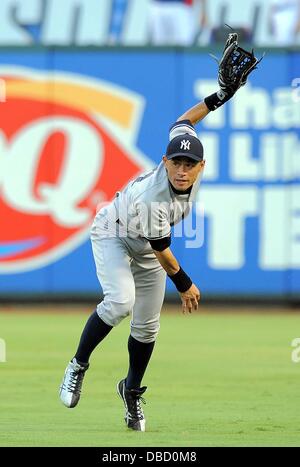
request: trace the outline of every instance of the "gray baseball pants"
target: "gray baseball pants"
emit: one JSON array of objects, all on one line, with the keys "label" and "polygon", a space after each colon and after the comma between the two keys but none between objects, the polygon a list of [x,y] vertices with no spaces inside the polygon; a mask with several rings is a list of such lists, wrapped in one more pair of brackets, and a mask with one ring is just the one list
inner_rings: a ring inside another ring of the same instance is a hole
[{"label": "gray baseball pants", "polygon": [[95,226],[91,232],[91,240],[98,278],[102,287],[104,297],[102,302],[97,307],[97,312],[100,318],[107,324],[111,326],[116,326],[126,317],[131,314],[131,335],[137,340],[144,343],[149,343],[155,341],[159,330],[159,320],[165,292],[166,274],[156,257],[148,241],[144,238],[112,237],[99,235]]}]

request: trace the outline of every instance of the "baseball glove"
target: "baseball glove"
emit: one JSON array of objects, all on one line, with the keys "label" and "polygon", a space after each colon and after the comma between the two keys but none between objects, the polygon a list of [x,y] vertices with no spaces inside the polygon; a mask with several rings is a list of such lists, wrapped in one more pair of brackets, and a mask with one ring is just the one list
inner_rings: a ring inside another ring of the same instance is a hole
[{"label": "baseball glove", "polygon": [[249,75],[257,66],[263,57],[259,61],[254,55],[253,49],[249,52],[238,45],[238,33],[230,33],[226,42],[221,60],[218,63],[219,67],[218,76],[218,82],[221,89],[223,91],[227,94],[233,95],[239,88],[245,84]]}]

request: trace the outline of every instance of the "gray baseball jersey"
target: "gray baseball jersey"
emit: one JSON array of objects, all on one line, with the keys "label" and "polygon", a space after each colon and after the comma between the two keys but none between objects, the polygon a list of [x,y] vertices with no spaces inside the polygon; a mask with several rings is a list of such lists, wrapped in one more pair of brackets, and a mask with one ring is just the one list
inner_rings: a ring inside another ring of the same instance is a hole
[{"label": "gray baseball jersey", "polygon": [[[199,187],[201,176],[200,174],[193,185],[190,194],[177,194],[173,191],[169,182],[166,170],[162,161],[155,169],[138,177],[134,180],[129,182],[123,190],[117,193],[115,199],[108,205],[100,210],[95,221],[98,225],[99,233],[103,235],[107,235],[134,238],[139,236],[148,239],[157,239],[169,236],[171,232],[171,227],[179,222],[189,214],[193,200],[195,200]],[[177,123],[172,128],[170,132],[170,140],[179,135],[187,133],[196,136],[195,130],[189,125]]]}]

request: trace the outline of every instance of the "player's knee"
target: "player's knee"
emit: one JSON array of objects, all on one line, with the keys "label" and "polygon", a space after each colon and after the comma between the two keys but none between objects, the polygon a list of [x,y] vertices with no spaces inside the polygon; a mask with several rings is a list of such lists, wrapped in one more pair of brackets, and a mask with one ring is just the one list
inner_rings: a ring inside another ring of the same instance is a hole
[{"label": "player's knee", "polygon": [[125,296],[113,297],[115,298],[109,297],[105,297],[102,303],[98,307],[98,313],[100,317],[102,317],[105,322],[111,326],[116,326],[125,318],[130,314],[133,308],[135,299],[134,295],[123,295]]},{"label": "player's knee", "polygon": [[134,304],[134,297],[129,296],[121,300],[116,301],[111,303],[111,307],[115,310],[115,315],[119,317],[119,322],[123,319],[127,317],[132,311]]},{"label": "player's knee", "polygon": [[137,340],[144,343],[150,343],[155,341],[157,337],[159,330],[160,327],[159,322],[153,322],[148,324],[142,325],[135,325],[131,323],[131,335]]}]

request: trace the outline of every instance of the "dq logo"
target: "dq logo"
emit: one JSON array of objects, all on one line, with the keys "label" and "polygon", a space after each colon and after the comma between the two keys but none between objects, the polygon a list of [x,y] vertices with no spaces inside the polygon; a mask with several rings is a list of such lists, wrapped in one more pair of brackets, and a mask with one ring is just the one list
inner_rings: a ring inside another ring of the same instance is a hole
[{"label": "dq logo", "polygon": [[141,97],[106,83],[66,74],[41,74],[32,70],[0,68],[0,79],[4,79],[6,84],[6,101],[0,104],[0,272],[5,273],[28,270],[46,265],[73,250],[88,237],[90,226],[95,214],[97,205],[102,201],[107,201],[131,179],[142,171],[149,168],[149,164],[134,146],[142,103]]}]

